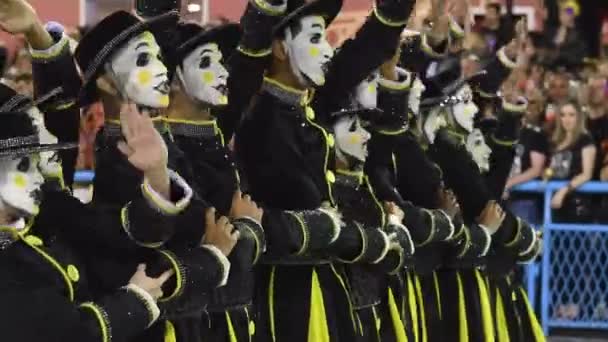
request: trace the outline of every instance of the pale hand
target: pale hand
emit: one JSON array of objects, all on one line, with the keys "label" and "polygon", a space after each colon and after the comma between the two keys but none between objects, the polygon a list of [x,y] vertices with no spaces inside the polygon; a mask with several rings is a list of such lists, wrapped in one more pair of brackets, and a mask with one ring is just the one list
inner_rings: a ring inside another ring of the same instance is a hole
[{"label": "pale hand", "polygon": [[135,104],[124,104],[121,109],[120,118],[122,131],[125,141],[118,142],[118,149],[127,157],[129,162],[136,168],[145,173],[153,173],[158,170],[163,170],[167,167],[168,153],[166,145],[161,136],[155,128],[153,123],[148,113],[140,113]]},{"label": "pale hand", "polygon": [[156,300],[163,296],[162,287],[165,282],[174,274],[174,270],[169,270],[164,272],[157,278],[151,278],[146,275],[146,264],[139,264],[136,272],[130,279],[129,283],[135,285],[148,293]]},{"label": "pale hand", "polygon": [[451,190],[440,190],[441,207],[453,220],[460,212],[460,207],[455,195]]},{"label": "pale hand", "polygon": [[249,195],[243,195],[241,191],[236,191],[233,197],[232,202],[230,213],[230,218],[235,219],[246,217],[252,218],[261,224],[263,215],[263,210],[257,206],[257,204],[253,201]]},{"label": "pale hand", "polygon": [[505,219],[506,215],[502,209],[499,204],[494,201],[489,201],[486,205],[480,216],[477,221],[478,223],[488,229],[490,234],[494,234],[498,230]]},{"label": "pale hand", "polygon": [[24,34],[30,32],[35,25],[39,23],[38,17],[35,10],[33,8],[26,0],[0,0],[0,28],[12,34]]},{"label": "pale hand", "polygon": [[405,216],[405,215],[404,211],[400,208],[393,202],[384,202],[384,208],[387,214],[389,215],[393,215],[398,218],[399,222],[402,222]]},{"label": "pale hand", "polygon": [[559,209],[562,208],[564,200],[567,194],[567,190],[561,189],[553,195],[551,202],[551,208],[555,209]]},{"label": "pale hand", "polygon": [[234,231],[234,226],[229,221],[227,217],[223,216],[216,220],[215,215],[215,208],[210,208],[205,212],[206,226],[205,236],[203,238],[202,245],[212,245],[218,248],[225,256],[229,256],[236,245],[240,235],[239,231]]}]

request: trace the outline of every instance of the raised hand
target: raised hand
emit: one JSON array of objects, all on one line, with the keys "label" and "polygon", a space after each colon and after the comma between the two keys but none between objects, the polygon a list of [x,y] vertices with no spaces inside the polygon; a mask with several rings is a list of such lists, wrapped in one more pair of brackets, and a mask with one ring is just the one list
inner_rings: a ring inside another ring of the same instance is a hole
[{"label": "raised hand", "polygon": [[212,245],[218,248],[225,256],[229,256],[238,241],[240,235],[239,231],[234,231],[234,226],[229,221],[227,217],[223,216],[216,220],[215,214],[216,212],[214,208],[210,208],[205,212],[206,226],[205,236],[203,238],[202,244]]},{"label": "raised hand", "polygon": [[122,132],[125,140],[118,143],[118,148],[128,159],[131,164],[138,169],[144,172],[166,168],[168,156],[167,148],[162,138],[156,129],[148,113],[140,113],[135,104],[130,103],[122,105],[120,116]]},{"label": "raised hand", "polygon": [[147,265],[143,264],[138,265],[136,273],[130,279],[129,283],[135,285],[143,290],[149,293],[154,299],[160,299],[163,295],[162,287],[165,282],[174,274],[174,270],[169,270],[163,273],[157,278],[151,278],[146,275],[146,266]]},{"label": "raised hand", "polygon": [[478,224],[482,225],[491,235],[495,233],[500,227],[504,220],[506,215],[499,204],[494,201],[489,201],[480,216],[477,220]]},{"label": "raised hand", "polygon": [[0,27],[7,32],[14,34],[24,34],[30,32],[35,25],[39,24],[39,20],[35,10],[33,8],[26,0],[0,0]]},{"label": "raised hand", "polygon": [[393,202],[384,202],[384,208],[386,212],[389,216],[391,215],[395,217],[398,221],[400,223],[402,222],[405,217],[405,214],[403,210]]},{"label": "raised hand", "polygon": [[241,191],[236,191],[233,197],[232,202],[230,213],[230,218],[235,219],[246,217],[251,218],[255,220],[261,224],[263,215],[263,210],[257,206],[257,204],[253,201],[249,195],[243,195]]}]

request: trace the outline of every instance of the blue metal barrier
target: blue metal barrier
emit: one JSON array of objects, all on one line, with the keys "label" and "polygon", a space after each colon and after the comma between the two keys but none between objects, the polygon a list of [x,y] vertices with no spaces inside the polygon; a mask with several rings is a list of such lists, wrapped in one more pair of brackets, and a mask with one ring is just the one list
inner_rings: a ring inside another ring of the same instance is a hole
[{"label": "blue metal barrier", "polygon": [[89,184],[93,182],[95,174],[94,171],[86,170],[80,170],[75,172],[74,178],[74,182],[78,184]]},{"label": "blue metal barrier", "polygon": [[[541,261],[541,322],[546,336],[552,328],[608,329],[608,273],[606,269],[608,262],[608,226],[593,224],[566,224],[554,223],[550,204],[554,192],[567,186],[567,182],[550,182],[534,181],[516,187],[513,191],[544,194],[543,225],[544,249]],[[608,194],[608,183],[598,182],[589,182],[576,189],[577,192],[593,194]],[[531,302],[535,299],[535,276],[537,269],[532,266],[528,273],[528,289]],[[572,315],[576,318],[568,319],[560,317],[559,308],[572,303],[579,308]]]}]

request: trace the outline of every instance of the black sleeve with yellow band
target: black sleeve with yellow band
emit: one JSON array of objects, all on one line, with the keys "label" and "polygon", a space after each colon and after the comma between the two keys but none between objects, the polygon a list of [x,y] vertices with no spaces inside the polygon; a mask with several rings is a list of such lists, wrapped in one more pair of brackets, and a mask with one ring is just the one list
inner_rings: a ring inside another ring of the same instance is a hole
[{"label": "black sleeve with yellow band", "polygon": [[[39,109],[44,114],[46,128],[61,142],[79,142],[80,126],[80,107],[75,103],[81,86],[81,80],[71,53],[69,38],[61,32],[60,34],[51,34],[56,43],[46,50],[30,50],[32,58],[32,72],[34,88],[34,97],[39,103]],[[78,153],[78,149],[69,149],[58,152],[62,162],[64,182],[67,187],[72,187]]]},{"label": "black sleeve with yellow band", "polygon": [[233,54],[226,59],[230,73],[227,84],[230,96],[228,103],[217,116],[219,126],[226,141],[230,141],[244,112],[251,99],[261,86],[265,70],[269,66],[272,42],[272,30],[285,13],[287,0],[250,0],[240,21],[243,32],[239,45]]},{"label": "black sleeve with yellow band", "polygon": [[190,312],[204,309],[208,303],[208,295],[213,289],[225,285],[227,281],[231,265],[227,257],[222,254],[220,250],[211,245],[203,245],[202,247],[192,248],[184,248],[176,251],[164,250],[159,250],[154,262],[150,262],[147,269],[151,277],[158,276],[168,269],[172,269],[175,273],[163,286],[163,297],[158,300],[159,306],[170,316],[185,312]]},{"label": "black sleeve with yellow band", "polygon": [[382,115],[378,118],[372,124],[377,127],[380,134],[391,135],[397,135],[403,133],[407,130],[409,118],[408,100],[408,96],[412,81],[412,75],[404,69],[398,68],[396,71],[398,79],[394,81],[386,79],[381,77],[379,81],[378,90],[378,108],[383,111]]},{"label": "black sleeve with yellow band", "polygon": [[153,248],[159,247],[170,239],[175,231],[176,216],[180,214],[190,203],[192,196],[192,190],[182,178],[174,172],[170,172],[171,185],[170,186],[172,200],[165,199],[153,190],[145,180],[142,186],[141,197],[136,198],[127,204],[121,211],[121,220],[124,231],[135,243],[141,246]]},{"label": "black sleeve with yellow band", "polygon": [[329,246],[337,239],[340,234],[341,228],[341,223],[339,218],[329,210],[321,209],[314,210],[292,211],[277,210],[265,208],[262,225],[265,233],[267,246],[267,255],[272,258],[308,256],[326,253]]},{"label": "black sleeve with yellow band", "polygon": [[463,233],[459,238],[454,240],[454,244],[456,247],[456,256],[460,259],[473,259],[483,257],[488,253],[492,240],[490,234],[483,228],[475,224],[463,226]]},{"label": "black sleeve with yellow band", "polygon": [[543,242],[542,238],[537,238],[533,246],[530,250],[529,252],[518,255],[517,262],[521,264],[525,264],[529,263],[534,262],[537,257],[539,257],[542,252],[543,248]]},{"label": "black sleeve with yellow band", "polygon": [[[527,255],[533,250],[537,240],[536,230],[525,221],[518,217],[513,216],[509,223],[516,226],[513,230],[514,234],[511,234],[512,238],[505,240],[503,244],[506,249],[512,251],[513,254],[518,255]],[[512,215],[507,214],[507,217]]]},{"label": "black sleeve with yellow band", "polygon": [[233,226],[240,232],[239,242],[231,254],[231,261],[238,255],[238,265],[246,265],[250,267],[257,264],[263,254],[266,250],[266,242],[263,228],[255,219],[243,217],[232,221]]},{"label": "black sleeve with yellow band", "polygon": [[337,240],[332,244],[330,254],[336,257],[341,261],[347,263],[370,264],[376,264],[382,261],[388,251],[390,242],[386,233],[378,228],[365,227],[361,224],[357,222],[351,222],[343,227]]}]

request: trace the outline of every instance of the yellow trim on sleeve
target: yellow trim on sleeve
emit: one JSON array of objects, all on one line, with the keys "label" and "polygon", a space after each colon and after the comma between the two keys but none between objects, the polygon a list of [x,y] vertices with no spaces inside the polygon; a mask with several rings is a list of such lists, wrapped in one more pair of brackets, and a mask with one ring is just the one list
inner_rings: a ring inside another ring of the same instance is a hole
[{"label": "yellow trim on sleeve", "polygon": [[132,235],[130,231],[130,223],[128,217],[128,212],[131,202],[130,202],[121,209],[121,224],[123,229],[127,235],[130,239],[132,241],[136,244],[143,247],[155,249],[160,247],[165,243],[163,242],[145,243],[137,240]]},{"label": "yellow trim on sleeve", "polygon": [[236,50],[249,57],[255,58],[259,58],[268,56],[272,53],[272,49],[270,48],[258,51],[250,50],[243,47],[239,45]]},{"label": "yellow trim on sleeve", "polygon": [[404,26],[406,25],[408,20],[396,21],[390,19],[383,16],[379,11],[375,5],[374,4],[373,11],[373,12],[376,18],[383,24],[390,27],[399,27]]},{"label": "yellow trim on sleeve", "polygon": [[506,247],[512,247],[520,240],[522,232],[522,226],[521,222],[519,218],[516,218],[517,226],[517,231],[515,236],[512,241],[510,241],[506,243],[505,244]]},{"label": "yellow trim on sleeve", "polygon": [[406,132],[407,131],[407,127],[406,127],[395,130],[377,130],[378,133],[385,135],[393,136],[400,135]]},{"label": "yellow trim on sleeve", "polygon": [[30,49],[30,54],[33,60],[47,60],[55,58],[65,51],[66,47],[69,46],[69,41],[65,35],[64,35],[61,40],[47,50],[36,50]]},{"label": "yellow trim on sleeve", "polygon": [[428,236],[426,240],[418,245],[419,246],[423,246],[431,242],[434,237],[436,232],[435,219],[434,215],[430,210],[426,209],[421,209],[428,215],[429,215],[431,222],[431,231]]},{"label": "yellow trim on sleeve", "polygon": [[296,252],[296,255],[301,255],[307,251],[308,247],[310,238],[308,233],[306,224],[300,214],[293,212],[289,211],[285,212],[295,218],[299,225],[303,236],[302,246],[298,252]]},{"label": "yellow trim on sleeve", "polygon": [[110,342],[110,327],[109,323],[106,318],[108,316],[102,308],[91,302],[87,302],[80,304],[80,308],[84,308],[89,310],[93,312],[100,326],[102,338],[102,342]]},{"label": "yellow trim on sleeve", "polygon": [[497,138],[494,136],[492,136],[492,140],[497,144],[501,146],[510,147],[516,144],[517,144],[518,140],[509,141],[505,140],[501,140]]},{"label": "yellow trim on sleeve", "polygon": [[257,8],[262,11],[269,15],[274,16],[279,16],[284,14],[286,10],[286,6],[285,5],[275,6],[272,5],[263,0],[255,0],[253,1]]},{"label": "yellow trim on sleeve", "polygon": [[179,262],[175,256],[169,251],[160,250],[159,252],[168,259],[172,266],[175,272],[176,283],[176,287],[172,294],[166,298],[162,298],[158,299],[158,302],[166,302],[180,295],[183,290],[185,279],[185,275],[181,273],[183,272]]}]

